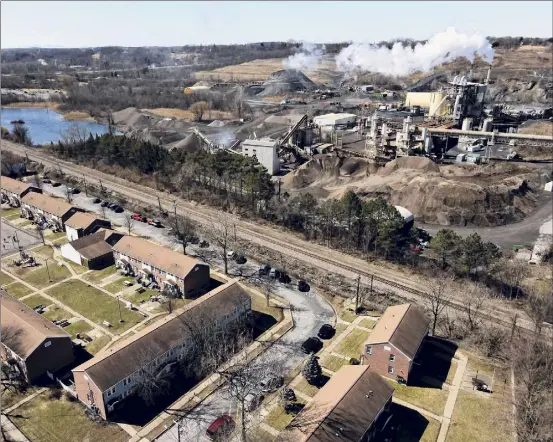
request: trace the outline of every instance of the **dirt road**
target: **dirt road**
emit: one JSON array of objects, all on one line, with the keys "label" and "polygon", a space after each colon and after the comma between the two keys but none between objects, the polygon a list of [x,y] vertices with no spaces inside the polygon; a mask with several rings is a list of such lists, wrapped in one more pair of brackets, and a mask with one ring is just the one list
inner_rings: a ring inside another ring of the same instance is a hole
[{"label": "dirt road", "polygon": [[[389,263],[370,263],[363,260],[304,240],[288,232],[284,232],[276,227],[242,220],[235,216],[230,216],[236,227],[236,232],[239,237],[263,247],[271,249],[283,255],[292,257],[329,272],[340,274],[353,280],[360,274],[362,283],[369,285],[372,275],[375,280],[375,285],[394,292],[399,296],[410,301],[420,302],[424,300],[428,286],[420,276]],[[173,202],[177,201],[179,214],[185,215],[193,220],[210,228],[217,228],[220,224],[221,212],[205,206],[197,205],[181,199],[176,199],[167,194],[88,168],[54,158],[35,148],[30,149],[23,146],[2,140],[2,148],[24,156],[27,154],[30,160],[36,161],[53,168],[60,168],[68,175],[81,179],[85,178],[87,182],[96,184],[102,182],[103,187],[146,205],[155,205],[158,197],[166,210],[173,211]],[[510,328],[512,313],[507,307],[496,306],[483,314],[487,319]],[[525,317],[519,320],[519,326],[531,330],[533,326],[529,318]],[[451,308],[464,309],[462,300],[451,302]]]}]

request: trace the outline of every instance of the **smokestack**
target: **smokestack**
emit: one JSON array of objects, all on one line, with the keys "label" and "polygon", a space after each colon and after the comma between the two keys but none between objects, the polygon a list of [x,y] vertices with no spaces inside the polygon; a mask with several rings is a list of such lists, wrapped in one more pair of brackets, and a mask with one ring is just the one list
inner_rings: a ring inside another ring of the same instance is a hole
[{"label": "smokestack", "polygon": [[487,76],[485,82],[486,85],[489,84],[490,80],[491,72],[491,67],[492,67],[490,63],[489,68],[487,74]]}]

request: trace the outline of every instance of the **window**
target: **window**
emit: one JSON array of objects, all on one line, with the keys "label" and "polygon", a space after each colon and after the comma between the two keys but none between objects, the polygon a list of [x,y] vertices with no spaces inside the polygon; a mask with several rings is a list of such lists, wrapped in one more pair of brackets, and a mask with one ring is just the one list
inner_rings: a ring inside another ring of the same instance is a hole
[{"label": "window", "polygon": [[394,370],[395,369],[391,366],[388,367],[388,372],[389,374],[393,374]]},{"label": "window", "polygon": [[131,382],[131,377],[128,377],[124,379],[123,382],[123,386],[126,386],[130,384]]},{"label": "window", "polygon": [[371,355],[372,353],[372,346],[370,345],[366,345],[365,348],[366,354]]},{"label": "window", "polygon": [[107,396],[109,397],[113,395],[114,393],[115,395],[116,388],[114,385],[113,387],[107,390]]},{"label": "window", "polygon": [[49,347],[51,345],[51,341],[47,341],[44,345],[44,347]]},{"label": "window", "polygon": [[395,360],[395,356],[394,354],[390,354],[389,359],[389,361],[394,362]]}]

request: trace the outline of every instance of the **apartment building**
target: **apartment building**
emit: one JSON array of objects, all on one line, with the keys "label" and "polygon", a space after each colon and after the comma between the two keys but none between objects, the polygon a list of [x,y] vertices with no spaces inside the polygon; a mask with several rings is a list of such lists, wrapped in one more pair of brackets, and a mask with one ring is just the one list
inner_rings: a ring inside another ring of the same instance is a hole
[{"label": "apartment building", "polygon": [[212,333],[232,327],[251,310],[251,298],[237,281],[230,281],[195,300],[183,308],[152,324],[133,336],[99,353],[95,357],[74,369],[73,372],[77,397],[87,406],[96,410],[106,419],[115,409],[124,405],[124,400],[133,393],[146,374],[153,371],[158,375],[174,369],[194,347],[194,330],[206,330]]},{"label": "apartment building", "polygon": [[379,375],[371,370],[368,366],[356,365],[358,366],[343,366],[319,391],[307,405],[282,432],[275,442],[367,442],[375,440],[379,434],[387,425],[391,417],[389,413],[394,387]]},{"label": "apartment building", "polygon": [[42,193],[42,189],[24,182],[10,178],[6,176],[1,176],[0,181],[0,185],[2,197],[2,201],[5,201],[13,207],[19,207],[21,204],[21,199],[30,192]]},{"label": "apartment building", "polygon": [[53,373],[74,362],[73,346],[71,337],[68,333],[45,318],[23,303],[0,289],[1,305],[1,313],[0,317],[2,338],[1,347],[2,357],[11,369],[23,375],[27,382],[31,384],[40,379],[48,372]]},{"label": "apartment building", "polygon": [[155,285],[161,288],[163,292],[175,297],[189,298],[198,296],[204,293],[209,289],[210,279],[210,273],[209,266],[195,259],[138,237],[125,236],[113,246],[113,250],[116,266],[131,275],[139,277],[145,285]]},{"label": "apartment building", "polygon": [[65,228],[68,240],[73,241],[84,236],[89,235],[101,228],[111,228],[111,221],[99,219],[92,215],[81,212],[77,212],[70,217],[65,223]]},{"label": "apartment building", "polygon": [[74,207],[61,199],[33,192],[29,192],[21,200],[21,212],[23,216],[34,221],[38,224],[47,226],[56,231],[64,231],[66,221],[77,212],[82,212],[82,209]]},{"label": "apartment building", "polygon": [[423,313],[411,304],[403,304],[387,308],[385,312],[379,320],[361,349],[361,359],[363,364],[370,366],[372,370],[384,376],[406,382],[408,381],[410,371],[423,341],[428,334],[430,321]]}]

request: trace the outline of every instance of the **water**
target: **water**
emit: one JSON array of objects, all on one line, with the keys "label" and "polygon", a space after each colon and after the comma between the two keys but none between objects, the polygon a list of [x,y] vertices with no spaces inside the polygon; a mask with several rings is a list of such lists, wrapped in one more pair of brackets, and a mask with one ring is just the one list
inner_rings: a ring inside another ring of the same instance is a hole
[{"label": "water", "polygon": [[50,109],[20,108],[2,108],[1,113],[1,125],[11,130],[13,126],[9,121],[18,120],[23,120],[26,126],[29,130],[29,134],[34,145],[45,144],[52,142],[57,143],[65,132],[71,125],[75,124],[84,129],[89,133],[101,135],[108,132],[108,125],[85,121],[70,121],[64,120],[62,115]]}]

